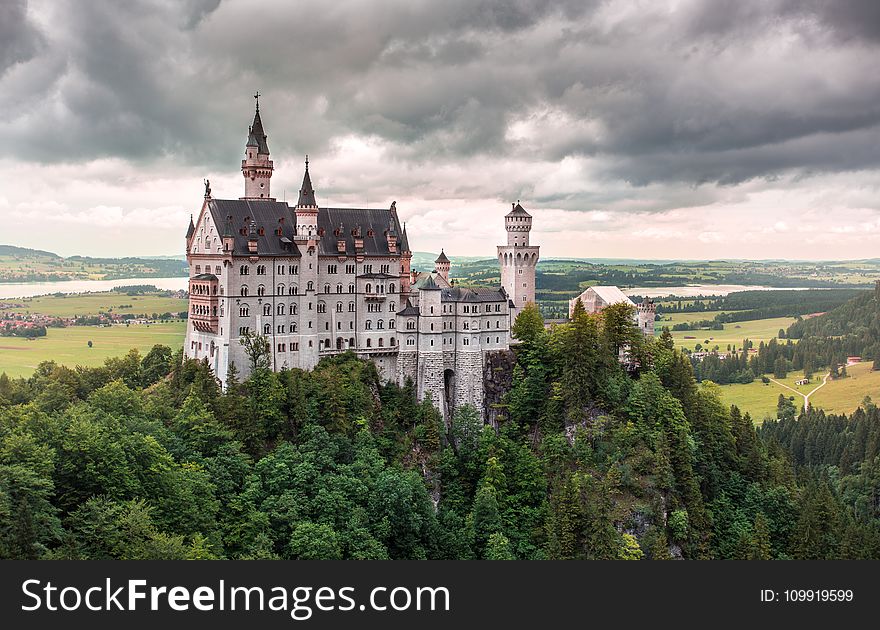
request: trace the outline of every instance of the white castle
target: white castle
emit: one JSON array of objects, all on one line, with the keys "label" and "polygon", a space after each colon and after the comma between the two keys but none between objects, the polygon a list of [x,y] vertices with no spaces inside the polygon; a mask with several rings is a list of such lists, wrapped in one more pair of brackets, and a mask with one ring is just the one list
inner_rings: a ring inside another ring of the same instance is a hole
[{"label": "white castle", "polygon": [[460,288],[449,281],[450,261],[442,251],[432,272],[411,271],[412,254],[405,229],[400,223],[395,202],[382,209],[319,207],[311,181],[308,158],[298,200],[295,207],[271,197],[270,186],[273,168],[258,102],[241,166],[245,184],[244,196],[233,200],[212,198],[209,183],[196,222],[191,221],[186,236],[186,253],[190,274],[189,318],[184,350],[187,357],[207,361],[224,386],[231,363],[245,376],[250,366],[240,338],[249,333],[261,334],[268,341],[272,369],[313,368],[322,357],[349,351],[374,362],[383,378],[402,384],[411,378],[421,400],[429,395],[447,419],[457,406],[470,403],[484,415],[483,369],[490,353],[509,349],[511,324],[522,307],[535,300],[535,271],[540,249],[528,242],[533,219],[518,202],[505,217],[507,244],[498,247],[502,286],[496,289]]}]

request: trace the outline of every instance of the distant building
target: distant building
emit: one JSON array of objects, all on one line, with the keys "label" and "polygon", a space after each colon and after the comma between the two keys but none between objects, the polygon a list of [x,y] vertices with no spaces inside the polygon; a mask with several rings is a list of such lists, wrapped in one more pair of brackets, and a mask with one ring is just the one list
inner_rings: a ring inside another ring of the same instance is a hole
[{"label": "distant building", "polygon": [[577,300],[581,301],[587,313],[598,313],[608,306],[620,303],[624,303],[634,308],[636,320],[639,328],[646,337],[653,337],[655,332],[654,325],[656,313],[656,307],[653,301],[646,298],[637,305],[616,286],[604,286],[600,285],[589,287],[579,295],[569,301],[569,319],[573,314]]}]

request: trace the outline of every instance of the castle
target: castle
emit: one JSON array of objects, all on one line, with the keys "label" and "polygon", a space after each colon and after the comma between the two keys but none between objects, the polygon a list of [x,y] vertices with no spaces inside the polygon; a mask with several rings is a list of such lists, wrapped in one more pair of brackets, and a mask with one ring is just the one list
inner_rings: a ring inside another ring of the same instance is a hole
[{"label": "castle", "polygon": [[598,285],[589,287],[577,296],[569,300],[569,318],[572,317],[577,301],[580,300],[587,313],[598,313],[608,306],[619,303],[625,303],[633,308],[634,320],[641,332],[648,338],[653,338],[655,333],[656,306],[653,300],[645,298],[637,305],[616,286],[604,285]]},{"label": "castle", "polygon": [[258,102],[241,163],[245,195],[238,199],[214,199],[207,181],[204,199],[196,221],[191,220],[186,236],[186,255],[189,267],[189,317],[184,350],[187,357],[207,361],[224,386],[231,363],[245,376],[250,366],[240,339],[251,332],[261,335],[268,341],[271,368],[313,368],[322,357],[349,351],[374,362],[383,378],[402,384],[411,378],[421,399],[429,396],[446,418],[460,405],[470,404],[483,412],[483,369],[490,353],[509,349],[511,324],[522,308],[535,300],[535,271],[540,249],[528,242],[533,218],[518,202],[504,218],[508,244],[497,247],[502,283],[498,289],[460,288],[449,281],[450,260],[442,251],[430,273],[411,270],[412,252],[394,202],[382,209],[320,207],[311,181],[308,158],[298,199],[294,207],[271,196],[273,168]]}]

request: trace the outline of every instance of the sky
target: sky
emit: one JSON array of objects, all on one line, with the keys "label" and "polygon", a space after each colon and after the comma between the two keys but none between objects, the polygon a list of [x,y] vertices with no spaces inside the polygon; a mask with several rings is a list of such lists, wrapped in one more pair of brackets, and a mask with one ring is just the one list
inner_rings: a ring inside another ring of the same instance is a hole
[{"label": "sky", "polygon": [[395,200],[414,250],[490,256],[504,239],[503,216],[517,199],[535,216],[531,242],[541,245],[541,257],[850,259],[880,257],[880,3],[875,0],[490,0],[308,1],[247,0],[2,0],[0,9],[0,243],[92,256],[181,255],[190,214],[199,212],[206,177],[217,199],[244,195],[240,166],[257,92],[275,171],[271,188],[276,197],[296,200],[307,153],[319,206],[388,207]]}]

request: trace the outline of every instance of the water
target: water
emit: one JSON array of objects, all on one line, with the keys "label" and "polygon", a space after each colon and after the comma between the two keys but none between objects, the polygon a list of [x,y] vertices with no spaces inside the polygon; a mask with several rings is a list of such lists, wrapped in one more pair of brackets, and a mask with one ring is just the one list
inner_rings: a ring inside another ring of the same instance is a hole
[{"label": "water", "polygon": [[688,297],[696,297],[702,295],[708,295],[725,296],[731,293],[743,291],[799,290],[810,290],[806,287],[771,287],[756,285],[725,285],[696,284],[676,287],[637,287],[623,290],[624,294],[631,296],[636,295],[651,298],[660,298],[669,296]]},{"label": "water", "polygon": [[80,280],[45,282],[21,283],[0,283],[0,298],[18,298],[31,297],[56,293],[76,293],[108,291],[119,286],[144,285],[155,285],[158,289],[169,290],[186,290],[188,286],[188,277],[183,277],[164,278],[132,278],[109,280]]}]

